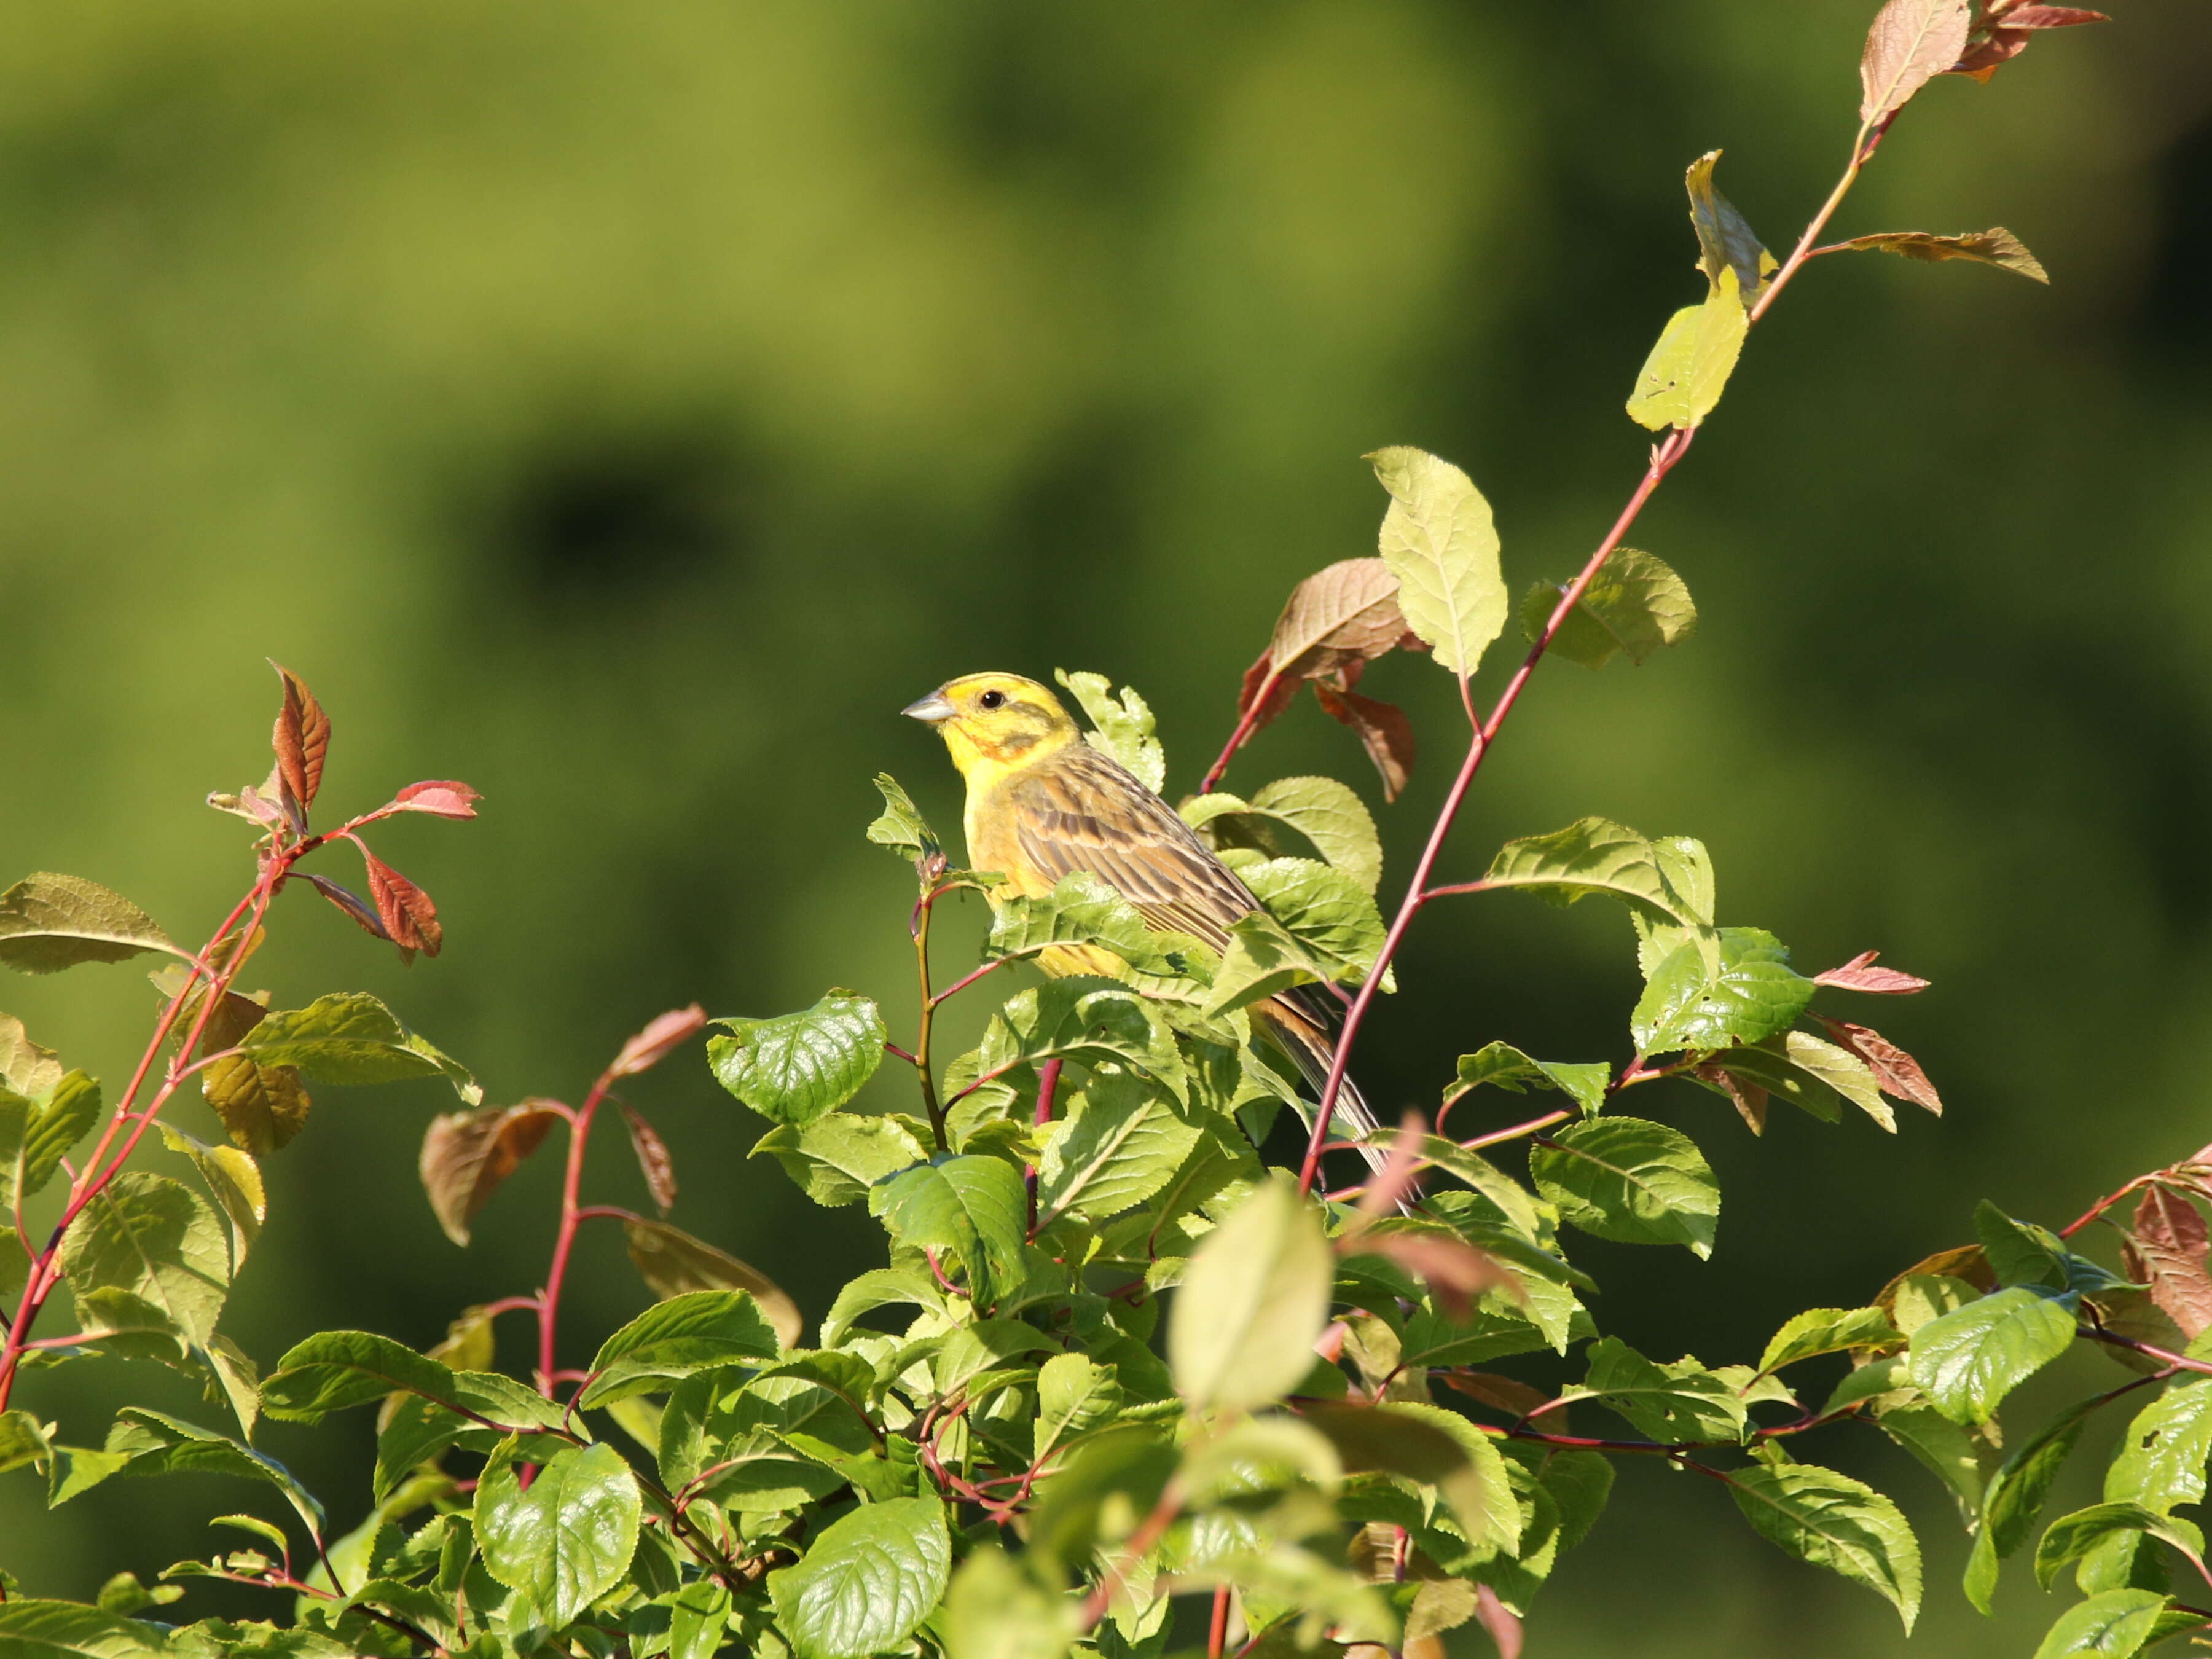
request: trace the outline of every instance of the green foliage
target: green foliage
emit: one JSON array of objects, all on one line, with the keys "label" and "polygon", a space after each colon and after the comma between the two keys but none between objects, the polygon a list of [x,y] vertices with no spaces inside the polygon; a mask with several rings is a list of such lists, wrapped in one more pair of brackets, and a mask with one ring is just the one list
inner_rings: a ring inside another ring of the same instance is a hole
[{"label": "green foliage", "polygon": [[[1212,1644],[1261,1658],[1406,1648],[1478,1620],[1510,1652],[1564,1553],[1601,1519],[1620,1457],[1656,1459],[1720,1484],[1759,1535],[1887,1601],[1910,1630],[1921,1606],[1921,1547],[1895,1501],[1872,1484],[1796,1457],[1853,1422],[1920,1465],[1970,1522],[1968,1599],[1986,1611],[2001,1565],[2032,1533],[2091,1416],[2122,1398],[2138,1413],[2104,1474],[2103,1498],[2043,1532],[2033,1569],[2046,1589],[2070,1565],[2084,1599],[2061,1615],[2042,1651],[2124,1654],[2198,1626],[2161,1588],[2166,1553],[2203,1571],[2197,1504],[2212,1452],[2204,1153],[2141,1177],[2062,1231],[1983,1204],[1976,1240],[1910,1267],[1863,1305],[1773,1310],[1780,1327],[1753,1362],[1654,1359],[1611,1330],[1575,1234],[1711,1255],[1719,1182],[1674,1112],[1723,1093],[1755,1133],[1776,1095],[1831,1124],[1846,1103],[1895,1133],[1893,1102],[1941,1108],[1912,1058],[1870,1028],[1814,1011],[1837,994],[1900,995],[1926,988],[1867,955],[1808,974],[1773,933],[1721,921],[1714,861],[1700,842],[1600,818],[1507,842],[1480,881],[1426,884],[1527,674],[1484,717],[1474,679],[1511,610],[1490,506],[1464,471],[1410,447],[1370,457],[1389,496],[1374,559],[1342,560],[1297,585],[1238,699],[1239,724],[1163,854],[1103,801],[1093,863],[1049,889],[955,869],[905,790],[883,775],[868,839],[910,861],[917,883],[885,922],[916,963],[915,1030],[895,1043],[875,996],[833,990],[811,1009],[713,1023],[705,1057],[727,1092],[769,1122],[738,1181],[781,1170],[841,1225],[882,1228],[879,1261],[843,1285],[813,1328],[761,1271],[665,1218],[678,1198],[669,1146],[619,1090],[710,1024],[699,1006],[660,1015],[626,1043],[574,1106],[542,1097],[483,1106],[470,1072],[358,993],[273,1012],[237,975],[295,876],[404,958],[437,951],[444,935],[429,896],[358,843],[362,831],[402,812],[474,817],[467,786],[436,781],[319,832],[331,722],[282,669],[269,781],[211,802],[254,826],[253,886],[205,945],[179,951],[135,904],[75,878],[40,875],[0,894],[0,963],[29,973],[146,951],[183,959],[157,978],[161,1018],[125,1092],[114,1099],[0,1016],[0,1282],[15,1307],[0,1350],[0,1470],[42,1476],[51,1504],[116,1479],[222,1475],[286,1519],[226,1515],[255,1547],[109,1580],[94,1605],[0,1601],[0,1655],[1146,1659],[1194,1648],[1177,1598],[1218,1592]],[[266,1221],[272,1183],[258,1161],[302,1132],[308,1082],[346,1085],[443,1077],[470,1108],[428,1127],[419,1171],[458,1247],[493,1193],[557,1133],[566,1138],[554,1250],[540,1290],[467,1310],[428,1352],[374,1332],[322,1331],[285,1352],[267,1376],[220,1332],[231,1287]],[[1504,1037],[1461,1057],[1434,1122],[1380,1127],[1337,1067],[1331,1103],[1289,1080],[1317,1081],[1358,1042],[1401,938],[1432,900],[1508,889],[1563,907],[1596,896],[1632,920],[1640,985],[1607,1060],[1541,1060]],[[1814,250],[1779,264],[1712,180],[1717,151],[1686,179],[1699,267],[1709,283],[1665,327],[1629,411],[1667,430],[1627,512],[1571,582],[1537,585],[1522,603],[1531,665],[1547,653],[1594,667],[1688,639],[1698,617],[1686,582],[1655,556],[1617,544],[1717,405],[1751,327]],[[1410,721],[1353,690],[1366,666],[1424,645],[1459,684],[1467,757],[1433,827],[1417,882],[1385,920],[1376,822],[1350,785],[1282,778],[1239,796],[1211,793],[1229,758],[1305,684],[1359,736],[1394,797],[1413,755]],[[2042,13],[1976,21],[1963,0],[1892,0],[1875,22],[1848,185],[1890,116],[1935,74],[1996,67]],[[237,1432],[125,1405],[94,1445],[9,1402],[43,1371],[96,1355],[154,1358],[200,1386]],[[254,1441],[264,1418],[307,1424],[374,1407],[375,1462],[363,1516],[332,1537],[324,1507]],[[564,1370],[560,1328],[580,1228],[617,1220],[648,1304]],[[1060,672],[1090,740],[1156,793],[1167,758],[1150,704],[1102,675]],[[2000,1413],[2027,1378],[2093,1344],[2136,1369],[2076,1397],[1984,1480]],[[591,1134],[620,1112],[657,1218],[581,1200]],[[155,1623],[195,1579],[276,1595],[289,1623]],[[992,910],[983,963],[952,982],[933,978],[932,916],[981,900]],[[1858,237],[1912,258],[2033,259],[2002,234]],[[949,1063],[932,1051],[941,1004],[986,985],[981,1041]],[[211,1147],[163,1121],[179,1087],[197,1077],[235,1144]],[[496,1370],[492,1323],[531,1316],[538,1339],[526,1375]],[[2116,1267],[2086,1253],[2084,1230],[2138,1190]],[[336,842],[358,847],[367,900],[301,865]],[[1540,1096],[1528,1117],[1480,1133],[1444,1132],[1500,1095]],[[1285,1103],[1308,1116],[1296,1167],[1270,1167],[1268,1133]],[[915,1115],[855,1109],[887,1058]],[[1255,909],[1178,909],[1191,873]],[[33,1336],[64,1285],[75,1334]],[[1111,971],[1032,979],[1070,958]]]}]

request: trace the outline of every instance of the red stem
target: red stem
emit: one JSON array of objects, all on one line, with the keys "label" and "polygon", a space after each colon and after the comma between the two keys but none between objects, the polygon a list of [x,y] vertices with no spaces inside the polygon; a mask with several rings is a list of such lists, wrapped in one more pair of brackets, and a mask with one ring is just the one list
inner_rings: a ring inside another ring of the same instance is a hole
[{"label": "red stem", "polygon": [[1272,653],[1270,671],[1244,711],[1224,747],[1201,781],[1197,792],[1200,796],[1211,793],[1219,781],[1235,753],[1248,741],[1256,725],[1259,714],[1272,695],[1281,674],[1281,665],[1272,663]]},{"label": "red stem", "polygon": [[[1038,1097],[1033,1117],[1034,1125],[1041,1127],[1052,1121],[1056,1089],[1063,1063],[1063,1059],[1055,1058],[1047,1061],[1040,1067]],[[1033,1241],[1039,1229],[1037,1208],[1038,1170],[1035,1164],[1028,1164],[1024,1170],[1028,1217],[1028,1237]]]},{"label": "red stem", "polygon": [[1207,1652],[1208,1659],[1221,1659],[1224,1650],[1231,1593],[1230,1585],[1224,1583],[1217,1587],[1213,1597]]},{"label": "red stem", "polygon": [[538,1303],[539,1329],[538,1387],[542,1395],[554,1399],[556,1382],[555,1356],[558,1310],[575,1234],[580,1221],[600,1214],[629,1217],[629,1212],[599,1206],[587,1212],[579,1203],[582,1169],[590,1132],[597,1112],[617,1078],[611,1068],[599,1076],[584,1103],[571,1121],[558,1230],[545,1285]]}]

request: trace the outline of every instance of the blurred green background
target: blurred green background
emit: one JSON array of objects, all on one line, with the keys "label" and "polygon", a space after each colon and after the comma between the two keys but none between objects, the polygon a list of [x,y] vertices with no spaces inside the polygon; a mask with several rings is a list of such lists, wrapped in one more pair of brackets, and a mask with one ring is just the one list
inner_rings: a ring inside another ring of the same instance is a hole
[{"label": "blurred green background", "polygon": [[[198,804],[264,774],[276,656],[309,681],[337,723],[325,803],[352,811],[415,777],[463,777],[486,794],[480,823],[403,822],[377,844],[440,900],[449,949],[409,970],[295,886],[250,978],[287,1003],[365,988],[477,1070],[495,1099],[579,1092],[628,1032],[669,1006],[769,1014],[849,984],[909,1020],[905,872],[860,837],[887,768],[949,829],[958,797],[939,745],[895,711],[956,672],[1095,667],[1146,693],[1186,789],[1230,726],[1236,683],[1294,580],[1371,547],[1383,501],[1359,454],[1413,442],[1462,463],[1493,500],[1515,586],[1574,568],[1632,483],[1646,440],[1619,407],[1662,319],[1698,293],[1680,176],[1700,151],[1771,246],[1787,246],[1843,160],[1869,0],[1164,4],[863,3],[86,4],[23,14],[0,65],[1,882],[46,867],[107,882],[198,940],[251,878],[245,827]],[[2212,1139],[2202,1056],[2212,987],[2212,18],[2196,0],[2141,0],[2116,25],[2046,36],[1989,87],[1942,81],[1903,118],[1839,228],[2015,230],[2055,283],[1873,257],[1819,262],[1755,337],[1725,405],[1635,535],[1685,574],[1704,611],[1698,639],[1639,671],[1546,667],[1474,796],[1449,866],[1474,873],[1499,841],[1597,811],[1711,845],[1727,921],[1771,927],[1814,969],[1874,946],[1937,988],[1869,1014],[1927,1061],[1951,1109],[1881,1133],[1784,1115],[1755,1143],[1718,1099],[1682,1085],[1648,1106],[1700,1137],[1728,1192],[1717,1259],[1587,1244],[1606,1325],[1658,1354],[1745,1358],[1798,1306],[1860,1301],[1904,1264],[1964,1237],[1978,1197],[2057,1223],[2130,1173]],[[428,1344],[459,1305],[537,1284],[550,1232],[550,1158],[501,1193],[466,1253],[444,1241],[414,1182],[415,1146],[449,1095],[427,1085],[321,1094],[309,1133],[269,1164],[274,1215],[225,1324],[264,1364],[316,1325],[360,1325]],[[1536,1613],[1534,1653],[1889,1655],[1903,1644],[1885,1607],[1756,1540],[1716,1490],[1637,1467]],[[1455,1054],[1501,1036],[1559,1059],[1623,1058],[1633,959],[1620,916],[1491,899],[1425,921],[1359,1068],[1378,1105],[1431,1102]],[[857,1212],[815,1212],[750,1145],[760,1129],[688,1050],[634,1091],[672,1142],[686,1190],[675,1219],[775,1273],[814,1316],[881,1239]],[[214,1479],[109,1485],[49,1518],[26,1474],[0,1481],[0,1559],[38,1592],[70,1594],[214,1547],[200,1518],[251,1499]],[[1902,1453],[1846,1432],[1813,1453],[1904,1493],[1930,1556],[1922,1655],[2024,1651],[2061,1604],[2011,1573],[1992,1628],[1959,1598],[1956,1517]],[[120,1081],[143,1040],[152,995],[133,964],[0,986],[0,1002],[69,1060]],[[1380,814],[1402,872],[1458,744],[1446,678],[1410,657],[1380,664],[1364,688],[1408,705],[1429,748],[1408,799]],[[1354,741],[1305,703],[1236,763],[1230,787],[1319,768],[1376,793]],[[153,1367],[74,1364],[22,1390],[82,1443],[125,1394],[185,1397]],[[272,1425],[270,1446],[358,1519],[372,1426],[358,1413],[313,1434]],[[615,1240],[586,1237],[567,1324],[576,1358],[643,1301]],[[611,1202],[641,1198],[613,1138],[592,1175]],[[2099,1375],[2083,1355],[2014,1413]]]}]

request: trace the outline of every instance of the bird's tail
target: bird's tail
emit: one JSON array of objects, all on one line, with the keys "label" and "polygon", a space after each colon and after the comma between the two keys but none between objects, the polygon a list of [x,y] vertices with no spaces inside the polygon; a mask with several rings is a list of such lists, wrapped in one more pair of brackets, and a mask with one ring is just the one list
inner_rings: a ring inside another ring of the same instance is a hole
[{"label": "bird's tail", "polygon": [[[1324,1009],[1309,1006],[1305,997],[1291,1002],[1293,994],[1254,1006],[1273,1040],[1288,1054],[1314,1091],[1316,1103],[1323,1097],[1334,1058],[1334,1034]],[[1389,1159],[1388,1149],[1371,1144],[1368,1138],[1380,1125],[1373,1111],[1347,1073],[1340,1081],[1333,1113],[1333,1127],[1359,1143],[1359,1150],[1371,1169],[1381,1170]]]}]

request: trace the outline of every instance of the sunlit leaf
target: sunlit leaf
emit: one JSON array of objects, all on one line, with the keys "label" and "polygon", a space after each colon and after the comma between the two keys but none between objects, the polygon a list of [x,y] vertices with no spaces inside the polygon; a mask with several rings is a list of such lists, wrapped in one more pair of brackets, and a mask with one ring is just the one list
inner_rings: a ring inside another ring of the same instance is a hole
[{"label": "sunlit leaf", "polygon": [[2072,1345],[2076,1321],[2069,1300],[2023,1286],[2004,1289],[1921,1326],[1911,1334],[1911,1376],[1938,1407],[1957,1422],[1985,1423],[2008,1393]]},{"label": "sunlit leaf", "polygon": [[1756,1530],[1790,1553],[1871,1589],[1896,1607],[1908,1632],[1915,1621],[1922,1593],[1922,1563],[1917,1539],[1896,1504],[1860,1481],[1817,1466],[1792,1462],[1778,1467],[1758,1465],[1729,1473],[1729,1482],[1738,1505]]},{"label": "sunlit leaf", "polygon": [[541,1467],[526,1491],[520,1485],[511,1442],[487,1462],[475,1494],[475,1529],[483,1565],[501,1583],[530,1595],[555,1630],[573,1623],[592,1602],[620,1583],[636,1549],[642,1502],[635,1478],[613,1447],[602,1443],[562,1450]]},{"label": "sunlit leaf", "polygon": [[1077,1632],[1075,1610],[1065,1597],[1051,1595],[997,1547],[986,1547],[974,1550],[952,1577],[942,1618],[943,1647],[947,1659],[1060,1659]]},{"label": "sunlit leaf", "polygon": [[2065,1659],[2065,1656],[2087,1655],[2097,1659],[2128,1659],[2148,1644],[2171,1599],[2159,1591],[2124,1587],[2092,1595],[2060,1615],[2036,1651],[2034,1659]]},{"label": "sunlit leaf", "polygon": [[1022,1273],[1021,1252],[1026,1232],[1026,1195],[1019,1171],[1005,1161],[985,1155],[952,1157],[915,1167],[870,1191],[870,1212],[882,1218],[894,1240],[912,1248],[945,1250],[967,1270],[970,1291],[977,1306],[988,1306],[1019,1282]]},{"label": "sunlit leaf", "polygon": [[1114,759],[1156,793],[1164,787],[1166,763],[1163,746],[1154,735],[1155,720],[1150,707],[1133,688],[1123,686],[1117,698],[1106,675],[1055,669],[1055,679],[1075,697],[1095,729],[1085,736],[1090,744]]},{"label": "sunlit leaf", "polygon": [[923,1161],[927,1155],[921,1143],[895,1118],[834,1111],[799,1127],[777,1126],[756,1143],[750,1156],[771,1155],[808,1196],[819,1205],[834,1207],[861,1200],[873,1184],[891,1174]]},{"label": "sunlit leaf", "polygon": [[872,1075],[883,1058],[887,1034],[874,1001],[847,992],[833,991],[807,1011],[770,1019],[727,1018],[715,1021],[731,1034],[709,1037],[708,1060],[722,1085],[749,1107],[776,1122],[801,1127],[847,1103]]},{"label": "sunlit leaf", "polygon": [[239,1048],[263,1067],[291,1066],[310,1079],[338,1085],[378,1084],[436,1075],[446,1076],[467,1103],[476,1105],[482,1094],[467,1070],[420,1036],[409,1032],[378,999],[364,994],[339,994],[321,997],[304,1010],[272,1012],[244,1036]]},{"label": "sunlit leaf", "polygon": [[164,1142],[171,1150],[190,1158],[231,1224],[233,1273],[242,1266],[267,1217],[266,1191],[258,1165],[249,1154],[234,1146],[213,1146],[202,1142],[167,1122],[159,1124]]},{"label": "sunlit leaf", "polygon": [[1380,533],[1380,556],[1399,580],[1399,605],[1408,628],[1430,646],[1440,665],[1457,675],[1471,675],[1503,628],[1510,607],[1498,563],[1499,544],[1488,502],[1461,469],[1419,449],[1396,446],[1367,456],[1391,500]]},{"label": "sunlit leaf", "polygon": [[[1553,634],[1549,653],[1591,669],[1601,668],[1617,654],[1626,654],[1632,664],[1639,666],[1661,647],[1681,642],[1695,631],[1697,612],[1686,585],[1674,571],[1649,553],[1626,547],[1615,549]],[[1523,634],[1531,644],[1540,639],[1566,589],[1558,584],[1539,581],[1525,594],[1519,612]]]},{"label": "sunlit leaf", "polygon": [[1948,70],[1965,52],[1971,27],[1970,0],[1888,0],[1872,22],[1859,66],[1863,94],[1860,112],[1863,121],[1874,124],[1895,112],[1932,78]]},{"label": "sunlit leaf", "polygon": [[229,1286],[231,1265],[222,1224],[206,1202],[177,1181],[143,1172],[127,1171],[112,1179],[62,1237],[61,1259],[75,1294],[108,1287],[140,1297],[155,1307],[195,1345],[210,1341]]},{"label": "sunlit leaf", "polygon": [[942,856],[942,845],[902,786],[887,774],[878,774],[873,781],[884,799],[885,811],[869,825],[866,832],[869,842],[886,847],[911,860],[933,860]]},{"label": "sunlit leaf", "polygon": [[1806,1310],[1786,1322],[1768,1344],[1756,1368],[1763,1374],[1820,1354],[1881,1347],[1897,1341],[1900,1336],[1882,1309],[1869,1307],[1847,1310],[1820,1308]]},{"label": "sunlit leaf", "polygon": [[1598,1237],[1637,1243],[1680,1243],[1703,1259],[1711,1252],[1720,1202],[1717,1182],[1708,1164],[1690,1139],[1668,1126],[1630,1117],[1613,1116],[1582,1120],[1562,1127],[1550,1145],[1540,1145],[1530,1151],[1530,1170],[1540,1193],[1559,1207],[1560,1218]]},{"label": "sunlit leaf", "polygon": [[577,1399],[587,1409],[641,1394],[666,1392],[671,1384],[699,1371],[776,1358],[780,1348],[776,1334],[747,1292],[720,1290],[688,1292],[658,1303],[605,1340],[589,1369],[595,1376]]},{"label": "sunlit leaf", "polygon": [[631,1262],[655,1296],[667,1298],[704,1291],[742,1291],[751,1298],[784,1348],[797,1347],[803,1334],[803,1318],[795,1303],[776,1283],[751,1266],[665,1223],[641,1218],[624,1221],[624,1231]]},{"label": "sunlit leaf", "polygon": [[1740,355],[1747,328],[1747,316],[1734,267],[1724,269],[1705,300],[1700,304],[1679,309],[1669,319],[1645,361],[1626,407],[1631,418],[1649,429],[1698,427],[1718,404]]},{"label": "sunlit leaf", "polygon": [[1712,925],[1711,891],[1699,892],[1683,859],[1665,842],[1655,842],[1620,823],[1595,817],[1581,819],[1559,831],[1508,842],[1498,852],[1484,879],[1491,887],[1520,889],[1562,908],[1594,895],[1614,898],[1650,923],[1681,930],[1682,937],[1697,941],[1707,970],[1717,973],[1720,965],[1719,933]]},{"label": "sunlit leaf", "polygon": [[53,973],[82,963],[121,961],[147,951],[176,951],[175,945],[149,916],[122,896],[85,878],[52,872],[34,872],[0,894],[0,964],[29,974]]},{"label": "sunlit leaf", "polygon": [[331,732],[330,719],[301,679],[272,660],[283,686],[283,701],[275,723],[272,738],[279,780],[302,821],[319,789]]},{"label": "sunlit leaf", "polygon": [[1168,1357],[1178,1391],[1195,1407],[1246,1409],[1279,1399],[1310,1369],[1312,1343],[1327,1321],[1332,1256],[1316,1215],[1279,1175],[1258,1188],[1201,1242],[1173,1302],[1169,1322]]},{"label": "sunlit leaf", "polygon": [[781,1628],[799,1659],[862,1659],[898,1649],[943,1599],[951,1575],[951,1543],[942,1504],[933,1497],[901,1498],[868,1505],[831,1523],[811,1540],[799,1564],[769,1573],[768,1585]]}]

